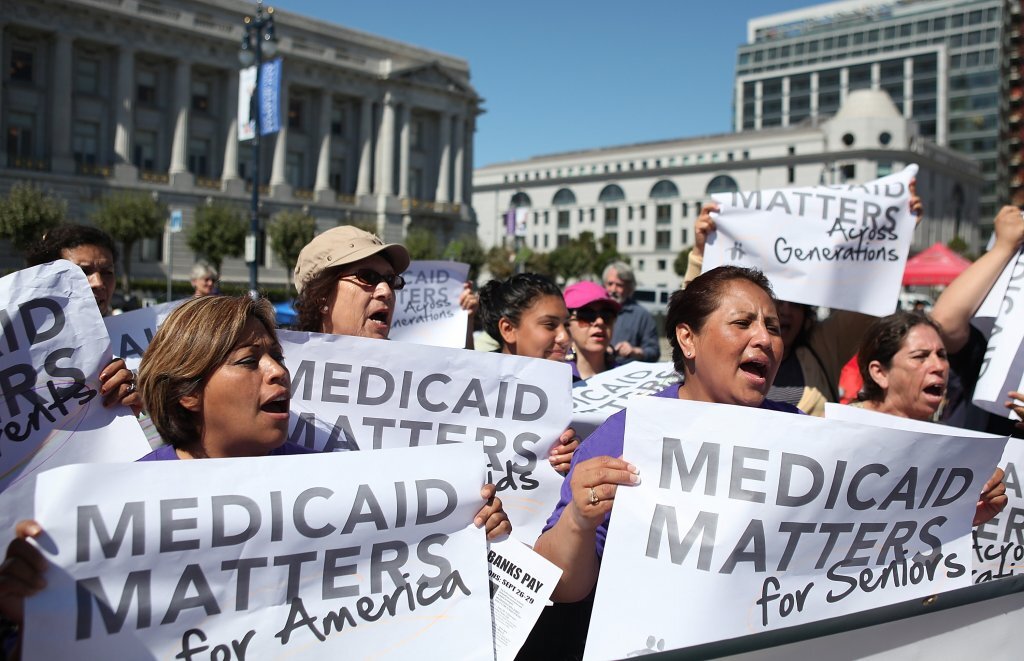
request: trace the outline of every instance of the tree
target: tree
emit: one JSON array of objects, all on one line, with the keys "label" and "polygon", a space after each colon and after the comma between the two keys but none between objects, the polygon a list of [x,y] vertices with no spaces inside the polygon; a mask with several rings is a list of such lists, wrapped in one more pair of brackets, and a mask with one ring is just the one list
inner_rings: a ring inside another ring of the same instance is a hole
[{"label": "tree", "polygon": [[267,232],[270,246],[274,254],[286,267],[289,274],[293,271],[300,252],[314,237],[316,226],[315,219],[300,211],[289,210],[280,212],[274,215],[267,227]]},{"label": "tree", "polygon": [[469,280],[476,281],[479,276],[480,269],[487,258],[476,236],[470,235],[452,241],[444,250],[442,258],[469,264]]},{"label": "tree", "polygon": [[16,249],[24,253],[50,229],[63,223],[66,216],[66,202],[26,182],[18,182],[13,185],[5,198],[0,199],[0,238],[8,239]]},{"label": "tree", "polygon": [[968,259],[974,259],[970,254],[970,248],[966,241],[959,236],[955,236],[947,242],[947,246],[949,249]]},{"label": "tree", "polygon": [[217,202],[207,205],[201,206],[196,209],[194,222],[188,233],[187,242],[189,248],[209,261],[219,273],[221,269],[222,262],[225,257],[239,257],[243,254],[247,229],[242,213],[235,207]]},{"label": "tree", "polygon": [[410,254],[411,260],[436,260],[440,258],[441,254],[434,233],[424,228],[411,228],[408,233],[405,240],[405,245]]},{"label": "tree", "polygon": [[492,246],[487,252],[486,257],[486,262],[488,270],[494,279],[504,279],[512,275],[514,271],[514,263],[512,251],[502,246]]},{"label": "tree", "polygon": [[598,251],[594,265],[594,274],[599,277],[603,274],[604,269],[610,264],[617,261],[628,262],[628,258],[619,253],[617,249],[616,240],[614,236],[604,235],[598,241]]},{"label": "tree", "polygon": [[673,267],[676,274],[681,277],[685,276],[688,266],[689,256],[692,250],[692,246],[679,252],[674,262]]},{"label": "tree", "polygon": [[587,231],[580,234],[580,236],[557,248],[549,254],[551,268],[564,282],[573,279],[579,279],[595,273],[598,262],[598,245],[592,232]]},{"label": "tree", "polygon": [[102,198],[92,216],[93,222],[101,229],[109,234],[113,240],[122,243],[122,272],[121,285],[124,292],[130,291],[130,269],[132,249],[135,243],[143,239],[156,237],[162,234],[168,213],[167,207],[149,194],[130,192],[112,193]]}]

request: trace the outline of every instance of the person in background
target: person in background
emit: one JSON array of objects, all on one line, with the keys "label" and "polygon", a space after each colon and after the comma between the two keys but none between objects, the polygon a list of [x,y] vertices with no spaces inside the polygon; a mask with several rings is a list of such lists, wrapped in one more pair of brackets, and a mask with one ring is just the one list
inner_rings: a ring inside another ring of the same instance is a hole
[{"label": "person in background", "polygon": [[656,362],[661,356],[656,324],[651,314],[633,299],[636,286],[635,274],[628,264],[620,261],[609,264],[604,270],[602,277],[604,287],[610,298],[621,306],[611,340],[611,345],[619,361],[623,363],[637,360],[647,362]]},{"label": "person in background", "polygon": [[[72,262],[81,268],[88,281],[101,316],[106,317],[112,313],[112,302],[116,287],[116,277],[115,266],[118,256],[116,245],[109,235],[96,227],[70,224],[53,228],[29,251],[28,264],[34,266],[62,259]],[[142,401],[137,392],[135,374],[128,369],[123,359],[115,357],[100,373],[100,393],[106,407],[122,404],[130,407],[136,416],[142,408]]]},{"label": "person in background", "polygon": [[615,366],[617,353],[612,348],[612,337],[621,306],[598,284],[586,280],[569,286],[565,289],[564,298],[569,314],[568,326],[573,346],[573,355],[574,381],[584,381]]},{"label": "person in background", "polygon": [[[570,342],[567,326],[568,314],[562,293],[554,282],[539,274],[525,273],[513,275],[504,280],[491,280],[480,289],[480,316],[486,331],[498,344],[496,351],[504,354],[551,360],[561,362],[566,360]],[[571,459],[580,442],[574,430],[569,427],[550,451],[549,462],[556,471],[564,475],[569,469]]]},{"label": "person in background", "polygon": [[195,263],[191,271],[190,281],[194,289],[193,297],[199,297],[219,293],[217,290],[217,283],[219,276],[218,272],[212,265],[205,261],[200,261]]}]

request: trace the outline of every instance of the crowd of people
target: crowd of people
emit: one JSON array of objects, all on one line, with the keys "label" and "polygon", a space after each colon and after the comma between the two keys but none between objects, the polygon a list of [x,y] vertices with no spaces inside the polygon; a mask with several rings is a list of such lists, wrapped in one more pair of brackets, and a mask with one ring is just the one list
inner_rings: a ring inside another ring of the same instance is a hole
[{"label": "crowd of people", "polygon": [[[704,245],[714,229],[714,204],[702,208],[684,287],[672,295],[664,320],[673,366],[681,379],[653,396],[757,408],[798,415],[823,415],[825,402],[838,402],[839,369],[855,354],[864,385],[855,405],[890,415],[1020,435],[1022,426],[972,409],[970,402],[986,341],[969,322],[1004,267],[1024,245],[1024,218],[1017,207],[1004,207],[995,220],[995,244],[940,295],[931,314],[900,312],[880,319],[838,310],[819,322],[812,306],[777,300],[768,279],[758,271],[729,265],[701,272]],[[273,310],[266,300],[216,295],[217,272],[205,263],[191,273],[196,295],[172,312],[150,342],[137,375],[117,358],[99,374],[105,406],[127,406],[150,417],[165,444],[139,461],[270,456],[311,452],[287,441],[291,379],[277,337]],[[502,354],[571,363],[574,384],[630,361],[658,361],[660,352],[654,319],[632,299],[636,278],[627,264],[616,262],[605,268],[600,282],[581,281],[561,289],[546,276],[526,272],[486,283],[477,293],[467,286],[458,301],[479,320]],[[565,475],[560,496],[539,539],[527,541],[563,571],[553,596],[555,602],[586,602],[596,586],[616,491],[640,483],[639,471],[622,455],[626,411],[615,414],[582,442],[571,427],[562,434],[548,458],[553,469]],[[344,225],[318,235],[301,252],[294,273],[300,331],[387,340],[410,257],[406,248]],[[49,232],[28,258],[32,265],[65,258],[83,268],[101,315],[110,315],[118,248],[101,230],[69,225]],[[9,622],[21,623],[24,599],[45,586],[46,563],[30,539],[41,534],[47,522],[22,521],[0,567],[0,615]],[[493,485],[484,485],[475,523],[495,539],[512,530]],[[1008,501],[998,468],[979,496],[974,526],[995,517]],[[1009,392],[1007,406],[1024,415],[1024,394]],[[911,208],[919,213],[921,203],[914,196]]]}]

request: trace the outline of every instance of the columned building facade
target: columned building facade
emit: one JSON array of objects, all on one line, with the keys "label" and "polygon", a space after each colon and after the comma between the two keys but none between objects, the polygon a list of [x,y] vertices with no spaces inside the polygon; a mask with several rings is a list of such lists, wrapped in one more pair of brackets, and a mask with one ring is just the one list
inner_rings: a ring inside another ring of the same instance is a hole
[{"label": "columned building facade", "polygon": [[[98,198],[115,190],[144,191],[183,212],[186,232],[197,206],[223,200],[248,210],[253,163],[251,142],[238,142],[238,50],[243,34],[243,16],[256,5],[232,0],[9,0],[0,18],[2,77],[0,129],[6,140],[0,155],[0,195],[16,181],[28,180],[68,200],[70,220],[85,223]],[[284,12],[274,13],[282,67],[280,132],[263,137],[260,156],[261,218],[289,208],[304,210],[316,218],[320,231],[344,222],[373,227],[386,241],[401,241],[411,226],[432,230],[442,242],[475,232],[475,216],[469,201],[473,158],[472,143],[481,101],[469,82],[469,67],[464,60]],[[134,277],[163,277],[171,268],[176,278],[186,278],[194,257],[181,234],[142,243],[132,257]],[[261,252],[261,282],[284,283],[288,276],[265,247]],[[223,277],[244,282],[248,273],[242,260],[227,260]],[[0,267],[17,269],[24,261],[7,248]],[[174,241],[174,265],[166,260],[170,240]]]},{"label": "columned building facade", "polygon": [[532,251],[547,252],[588,230],[598,237],[611,236],[620,252],[629,258],[641,286],[677,288],[680,280],[672,265],[679,252],[694,245],[693,227],[701,206],[714,193],[806,186],[862,183],[897,171],[911,163],[918,164],[917,189],[926,206],[926,216],[915,231],[911,249],[918,250],[960,235],[975,252],[983,248],[977,221],[982,174],[972,159],[920,137],[916,123],[903,117],[884,91],[861,90],[850,94],[831,120],[728,134],[612,147],[543,156],[478,168],[474,174],[473,206],[478,215],[479,237],[484,247],[514,243],[506,233],[505,214],[511,208],[525,211],[525,233],[519,240]]}]

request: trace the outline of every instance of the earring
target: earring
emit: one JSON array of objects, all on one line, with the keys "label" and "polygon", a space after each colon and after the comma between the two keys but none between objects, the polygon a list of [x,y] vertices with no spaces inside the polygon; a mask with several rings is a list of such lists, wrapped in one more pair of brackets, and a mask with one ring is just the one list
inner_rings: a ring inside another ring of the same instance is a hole
[{"label": "earring", "polygon": [[323,305],[322,307],[321,305],[320,311],[325,314],[329,311],[329,307],[327,305]]}]

